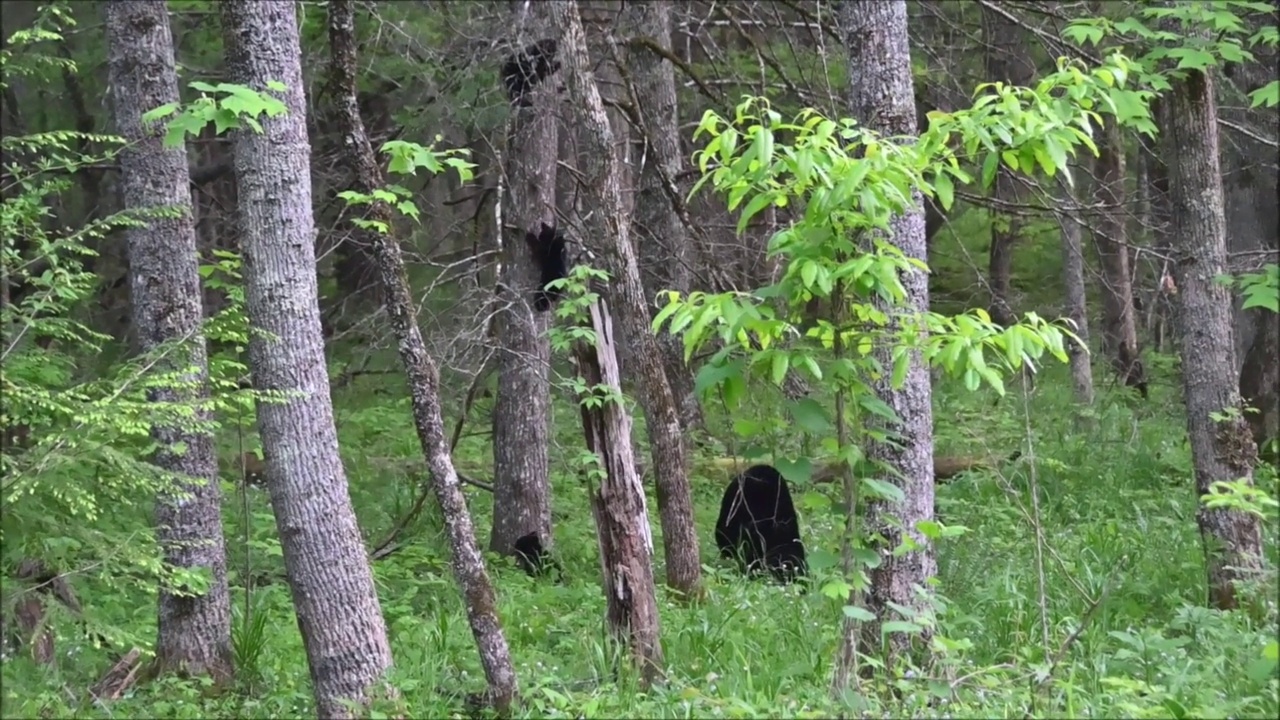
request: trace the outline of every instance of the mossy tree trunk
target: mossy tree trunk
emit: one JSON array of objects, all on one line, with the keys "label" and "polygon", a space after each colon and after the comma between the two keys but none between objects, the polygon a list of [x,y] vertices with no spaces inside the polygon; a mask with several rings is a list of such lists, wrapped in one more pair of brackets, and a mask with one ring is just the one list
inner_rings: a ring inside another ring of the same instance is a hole
[{"label": "mossy tree trunk", "polygon": [[[415,425],[437,498],[442,509],[450,545],[453,570],[462,592],[466,610],[489,685],[489,700],[500,714],[508,713],[517,692],[517,680],[496,608],[496,597],[475,538],[474,528],[451,457],[440,405],[438,368],[426,349],[418,324],[401,250],[394,236],[353,227],[352,231],[372,250],[374,266],[379,274],[388,313],[409,382]],[[332,59],[331,76],[332,95],[338,107],[337,119],[347,157],[355,174],[355,191],[366,194],[384,186],[384,178],[360,114],[357,91],[357,49],[353,0],[329,0],[329,35]],[[370,217],[388,228],[394,228],[394,218],[385,202],[368,206]]]},{"label": "mossy tree trunk", "polygon": [[[897,437],[898,443],[870,442],[866,448],[867,458],[895,467],[901,476],[892,480],[902,489],[901,502],[871,501],[866,529],[885,538],[878,548],[882,563],[872,571],[866,604],[877,620],[859,625],[851,619],[845,619],[832,690],[837,694],[849,687],[858,652],[879,653],[882,623],[897,619],[895,606],[914,612],[926,609],[918,593],[936,573],[935,551],[928,539],[914,529],[919,523],[933,518],[934,474],[930,376],[918,352],[912,354],[902,387],[893,388],[887,376],[872,384],[879,398],[892,408],[901,422],[895,427],[879,428]],[[851,82],[848,111],[859,123],[888,136],[911,136],[917,133],[905,2],[844,2],[839,20],[847,51]],[[889,239],[908,256],[924,260],[926,252],[923,204],[917,191],[914,209],[890,221]],[[914,270],[901,276],[907,295],[903,308],[884,308],[888,313],[916,313],[928,310],[927,274]],[[911,637],[895,632],[887,637],[890,659],[910,649]],[[905,527],[919,547],[906,553],[893,553],[902,542]],[[891,347],[881,346],[875,350],[884,368],[892,366]],[[928,642],[927,627],[921,639]]]},{"label": "mossy tree trunk", "polygon": [[[1214,483],[1241,480],[1251,484],[1257,449],[1249,426],[1243,416],[1232,330],[1232,291],[1214,279],[1227,271],[1226,229],[1213,75],[1195,70],[1184,70],[1158,102],[1157,119],[1161,134],[1161,149],[1168,172],[1171,214],[1171,240],[1183,382],[1197,499],[1210,492]],[[1226,508],[1209,508],[1200,503],[1196,518],[1205,547],[1209,603],[1216,608],[1231,609],[1239,604],[1237,582],[1253,578],[1262,565],[1262,544],[1259,520],[1255,515]]]},{"label": "mossy tree trunk", "polygon": [[344,719],[360,712],[342,701],[366,704],[379,692],[392,661],[386,630],[364,545],[350,500],[335,427],[318,302],[308,136],[296,6],[292,3],[228,0],[220,5],[229,81],[265,93],[269,81],[283,83],[286,113],[273,118],[259,117],[263,132],[233,131],[235,173],[239,190],[238,227],[243,250],[246,302],[251,330],[249,361],[254,388],[290,394],[283,402],[258,402],[257,415],[267,473],[267,483],[281,543],[285,568],[313,683],[318,716]]},{"label": "mossy tree trunk", "polygon": [[[552,312],[537,312],[531,302],[540,277],[525,240],[526,232],[537,233],[541,224],[556,223],[556,188],[559,153],[558,106],[555,76],[535,85],[528,94],[529,106],[512,106],[504,161],[506,194],[500,202],[502,250],[499,265],[494,340],[497,344],[497,391],[493,412],[494,500],[490,550],[513,556],[515,540],[529,533],[537,533],[546,549],[553,546],[549,475],[551,351],[547,333]],[[547,4],[532,3],[516,6],[516,41],[513,53],[554,34],[546,15]]]},{"label": "mossy tree trunk", "polygon": [[[207,353],[202,327],[203,309],[186,148],[166,148],[164,123],[144,123],[142,114],[179,99],[174,52],[166,4],[160,0],[105,3],[109,82],[117,132],[129,142],[120,153],[120,188],[124,209],[135,211],[177,209],[180,215],[148,218],[145,226],[126,229],[133,322],[142,351],[149,354],[168,343],[177,343],[156,370],[181,374],[183,384],[150,393],[156,403],[202,403],[208,400]],[[190,595],[163,584],[159,591],[155,670],[211,677],[218,684],[228,683],[233,675],[229,595],[217,466],[209,414],[203,408],[186,424],[152,428],[158,448],[152,461],[175,480],[173,492],[160,493],[155,508],[156,535],[166,564],[175,569],[208,571],[210,583],[205,593]]]}]

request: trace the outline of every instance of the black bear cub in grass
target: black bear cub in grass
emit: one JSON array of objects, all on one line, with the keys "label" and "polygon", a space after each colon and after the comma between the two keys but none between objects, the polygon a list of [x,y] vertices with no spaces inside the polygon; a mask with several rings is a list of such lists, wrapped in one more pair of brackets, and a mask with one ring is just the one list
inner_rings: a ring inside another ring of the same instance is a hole
[{"label": "black bear cub in grass", "polygon": [[800,539],[798,518],[785,480],[776,468],[768,465],[755,465],[730,482],[724,494],[716,527],[716,541],[722,556],[738,560],[739,568],[751,576],[767,569],[780,582],[786,583],[808,574],[804,547]]},{"label": "black bear cub in grass", "polygon": [[538,234],[530,232],[526,233],[526,241],[529,246],[535,264],[539,270],[539,287],[534,296],[534,309],[539,312],[544,312],[550,309],[553,303],[562,297],[564,291],[557,289],[547,289],[545,285],[568,276],[568,258],[565,238],[562,232],[554,226],[543,223]]},{"label": "black bear cub in grass", "polygon": [[535,86],[560,69],[561,65],[556,59],[558,44],[555,39],[543,39],[508,57],[501,70],[502,79],[512,104],[521,107],[530,107],[532,103],[527,93]]},{"label": "black bear cub in grass", "polygon": [[561,574],[559,565],[543,547],[539,536],[535,531],[517,539],[514,544],[515,558],[518,566],[532,577],[542,576],[554,570],[557,575]]}]

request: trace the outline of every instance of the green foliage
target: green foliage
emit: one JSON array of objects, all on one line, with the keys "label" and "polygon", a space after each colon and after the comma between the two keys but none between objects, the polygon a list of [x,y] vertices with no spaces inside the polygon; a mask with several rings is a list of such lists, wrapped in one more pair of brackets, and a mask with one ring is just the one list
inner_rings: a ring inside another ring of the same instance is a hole
[{"label": "green foliage", "polygon": [[[200,592],[207,582],[206,573],[163,567],[149,522],[152,500],[162,492],[181,499],[176,483],[190,481],[162,471],[145,460],[157,449],[151,430],[158,425],[211,433],[219,426],[207,416],[252,405],[252,395],[237,388],[246,368],[233,358],[212,364],[211,386],[226,393],[204,401],[159,401],[161,390],[197,390],[201,369],[188,365],[189,339],[179,339],[138,357],[100,369],[98,359],[113,338],[90,328],[82,318],[98,290],[98,280],[89,265],[103,244],[120,240],[113,233],[188,212],[188,208],[159,207],[112,214],[77,228],[65,228],[53,209],[62,206],[77,172],[112,161],[124,141],[119,137],[67,131],[37,133],[0,139],[5,181],[0,204],[0,265],[8,294],[0,312],[5,341],[0,350],[0,425],[10,440],[0,458],[0,501],[6,509],[0,522],[0,570],[8,574],[24,558],[37,558],[58,571],[89,573],[110,587],[154,590],[161,583],[185,592]],[[205,331],[210,340],[243,344],[247,338],[242,295],[231,291],[228,307],[208,322]],[[215,266],[201,270],[212,287],[219,287],[219,274],[234,271],[238,260],[223,254]],[[96,605],[82,618],[70,618],[110,637],[120,630],[95,620]],[[25,37],[56,41],[61,36],[48,28]],[[14,66],[13,57],[4,56],[5,73]],[[6,592],[4,614],[16,596]],[[49,10],[46,18],[65,19],[57,10]],[[140,642],[127,636],[119,642]],[[23,63],[36,56],[22,54]]]},{"label": "green foliage", "polygon": [[[451,169],[455,171],[462,182],[469,182],[473,177],[474,164],[467,160],[470,151],[464,148],[436,149],[435,145],[424,146],[408,141],[394,140],[383,144],[382,151],[389,156],[389,170],[392,174],[414,176],[420,168],[434,176]],[[389,184],[368,194],[350,190],[340,191],[338,196],[352,206],[383,202],[396,212],[417,222],[421,221],[420,213],[413,200],[414,192],[398,184]],[[382,234],[387,234],[391,231],[384,223],[364,218],[355,218],[351,220],[356,226]],[[434,142],[439,143],[444,137],[437,134]]]},{"label": "green foliage", "polygon": [[[1063,31],[1063,36],[1080,45],[1099,44],[1112,38],[1146,50],[1136,55],[1139,86],[1161,91],[1169,89],[1168,77],[1181,77],[1188,71],[1206,71],[1221,64],[1255,62],[1256,58],[1250,49],[1260,46],[1275,48],[1280,40],[1280,33],[1274,23],[1275,9],[1272,4],[1248,0],[1200,0],[1193,2],[1141,5],[1136,16],[1115,20],[1105,17],[1072,19]],[[1280,100],[1280,81],[1274,80],[1250,94],[1252,107],[1275,107]],[[1257,18],[1272,22],[1253,29]]]},{"label": "green foliage", "polygon": [[[1097,109],[1138,128],[1150,128],[1144,94],[1124,90],[1128,64],[1122,55],[1112,55],[1104,65],[1089,72],[1065,60],[1033,89],[984,84],[972,109],[953,113],[932,113],[930,128],[915,143],[894,142],[849,120],[833,121],[807,109],[789,123],[763,101],[749,98],[737,108],[733,123],[708,110],[695,136],[710,136],[695,158],[702,176],[693,193],[708,182],[725,195],[729,211],[739,210],[739,232],[765,207],[801,206],[797,220],[770,239],[769,252],[787,261],[779,283],[753,293],[692,294],[684,300],[672,292],[653,324],[683,335],[687,358],[713,338],[723,345],[700,376],[700,389],[721,388],[730,404],[742,400],[743,371],[765,372],[778,384],[797,366],[819,381],[832,375],[836,384],[851,388],[857,377],[889,373],[896,383],[904,377],[910,352],[917,350],[976,389],[983,382],[1003,393],[1001,374],[987,362],[986,351],[992,350],[1014,370],[1048,351],[1065,362],[1064,331],[1032,315],[1023,326],[1001,330],[981,311],[950,318],[934,313],[899,313],[906,294],[897,273],[926,267],[878,236],[862,237],[867,231],[888,229],[890,220],[915,204],[915,187],[950,208],[956,183],[972,182],[961,160],[982,158],[982,184],[989,186],[1000,163],[1015,172],[1063,173],[1079,144],[1096,153],[1091,133],[1102,120]],[[823,317],[802,327],[803,310],[814,298],[836,303],[840,326]],[[893,369],[878,367],[870,353],[880,342],[894,346]],[[858,360],[830,357],[837,344],[852,349]],[[952,136],[958,136],[964,153],[953,148]],[[748,360],[733,360],[735,352],[745,352]],[[894,308],[891,317],[876,301]]]},{"label": "green foliage", "polygon": [[[938,489],[938,511],[948,524],[972,528],[965,541],[939,544],[941,601],[937,634],[949,639],[944,664],[864,680],[858,696],[833,701],[827,694],[842,603],[817,593],[744,580],[717,557],[711,533],[727,473],[699,456],[691,479],[708,589],[707,601],[691,606],[658,589],[669,681],[647,692],[610,674],[613,649],[601,636],[598,552],[585,489],[570,469],[581,444],[551,446],[557,550],[567,572],[564,584],[535,581],[505,559],[485,557],[526,703],[515,717],[910,717],[1273,717],[1277,714],[1276,621],[1203,608],[1203,558],[1194,521],[1196,505],[1175,376],[1152,378],[1154,414],[1137,426],[1117,395],[1099,394],[1096,428],[1083,434],[1072,425],[1073,402],[1065,372],[1050,365],[1028,405],[991,402],[951,381],[935,387],[941,453],[995,448],[1020,436],[1029,416],[1034,419],[1035,460],[1000,473],[976,473]],[[7,659],[1,685],[4,717],[314,717],[309,676],[278,549],[266,492],[251,489],[246,518],[231,501],[226,516],[228,537],[254,537],[253,573],[265,578],[252,590],[252,617],[261,617],[268,630],[258,635],[237,612],[237,649],[257,650],[253,679],[234,692],[206,696],[196,682],[172,680],[141,685],[110,705],[93,703],[83,693],[111,664],[109,652],[68,636],[58,641],[67,654],[55,671],[39,669],[28,657]],[[438,511],[429,509],[404,537],[403,549],[373,565],[396,665],[392,677],[410,717],[465,717],[465,694],[484,692],[484,675],[448,565],[449,547]],[[413,462],[383,463],[412,456],[417,440],[396,374],[373,372],[334,392],[340,438],[361,530],[379,538],[395,523],[425,480]],[[145,638],[154,622],[153,594],[128,582],[109,587],[90,573],[77,579],[78,589],[108,621]],[[751,402],[729,413],[709,407],[708,422],[723,436],[741,418],[787,427],[767,380],[751,387]],[[837,517],[801,508],[805,541],[812,554],[836,555],[841,529]],[[460,467],[481,474],[491,461],[487,439],[467,434],[455,458]],[[472,489],[467,500],[479,530],[493,521],[490,495]],[[579,435],[577,403],[560,402],[553,410],[563,436]],[[1049,557],[1042,616],[1034,554],[1040,541]],[[233,598],[242,606],[246,581],[239,559],[231,559]],[[390,348],[374,357],[370,370],[394,369],[398,362]],[[1031,473],[1036,472],[1039,516],[1031,509]],[[1277,549],[1272,522],[1266,541],[1272,563]]]},{"label": "green foliage", "polygon": [[[142,117],[144,122],[156,122],[172,115],[165,141],[166,146],[179,147],[185,144],[187,135],[197,137],[211,122],[215,127],[216,134],[221,135],[230,130],[246,126],[259,134],[263,131],[258,116],[276,117],[286,112],[286,106],[278,99],[243,86],[229,83],[210,84],[202,82],[194,82],[189,85],[200,93],[196,99],[184,106],[179,103],[168,103],[144,113]],[[268,81],[268,88],[278,93],[286,92],[285,86],[277,81]]]},{"label": "green foliage", "polygon": [[20,29],[13,32],[0,50],[0,90],[10,87],[8,79],[14,77],[45,78],[50,71],[76,71],[76,65],[71,59],[49,55],[38,50],[41,43],[57,42],[63,39],[62,29],[72,27],[76,24],[68,8],[60,3],[54,2],[37,7],[31,29]]},{"label": "green foliage", "polygon": [[1274,313],[1280,313],[1280,265],[1269,263],[1256,273],[1243,273],[1238,279],[1227,275],[1218,276],[1215,280],[1229,287],[1238,286],[1244,299],[1242,310],[1258,307],[1267,309]]},{"label": "green foliage", "polygon": [[[900,502],[901,489],[877,476],[894,468],[868,468],[860,447],[864,439],[891,440],[884,421],[897,421],[895,411],[877,396],[872,384],[881,379],[901,388],[914,355],[962,380],[970,392],[985,384],[1003,396],[1005,373],[1033,364],[1047,352],[1065,363],[1067,331],[1029,312],[1023,323],[1001,329],[982,309],[950,317],[914,306],[899,273],[928,270],[923,261],[908,257],[884,236],[895,218],[918,208],[917,189],[950,209],[957,185],[974,181],[964,165],[981,159],[981,185],[990,188],[1000,165],[1025,174],[1065,175],[1078,146],[1097,152],[1092,136],[1104,113],[1147,132],[1152,131],[1144,93],[1125,89],[1130,63],[1116,53],[1092,71],[1065,59],[1033,88],[1010,87],[1000,83],[981,85],[973,108],[952,113],[932,112],[929,129],[917,138],[886,138],[849,119],[834,121],[808,109],[788,123],[762,99],[747,97],[736,109],[732,122],[707,110],[694,137],[709,136],[694,158],[702,176],[690,194],[709,184],[725,196],[729,212],[738,211],[740,233],[764,208],[792,206],[793,222],[770,238],[769,255],[781,258],[784,266],[777,283],[754,292],[667,294],[668,303],[652,324],[683,336],[686,358],[713,342],[717,350],[698,374],[696,387],[705,397],[716,390],[730,409],[746,403],[751,376],[766,377],[777,387],[797,368],[838,396],[848,397],[846,415],[831,423],[824,413],[802,403],[788,405],[798,428],[815,428],[826,450],[856,472],[854,506],[841,509],[856,518],[859,493]],[[879,552],[850,537],[848,578],[830,578],[821,585],[824,596],[850,600],[842,609],[847,617],[864,623],[874,617],[855,600],[870,584],[869,574],[880,562]],[[899,619],[884,618],[881,632],[915,634],[936,624],[930,613],[898,608]],[[942,523],[926,522],[915,528],[932,540],[953,535]],[[919,549],[912,535],[904,532],[894,555]],[[806,315],[816,300],[831,308],[821,317]],[[937,634],[935,652],[945,654],[947,637]],[[842,422],[853,432],[831,437]]]}]

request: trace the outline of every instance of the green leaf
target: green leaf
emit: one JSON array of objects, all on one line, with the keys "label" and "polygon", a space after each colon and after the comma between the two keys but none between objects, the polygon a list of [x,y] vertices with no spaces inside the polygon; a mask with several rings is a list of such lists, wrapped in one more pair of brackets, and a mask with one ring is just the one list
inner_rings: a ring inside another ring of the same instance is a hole
[{"label": "green leaf", "polygon": [[938,201],[943,210],[950,210],[954,201],[954,186],[949,176],[946,172],[939,172],[934,181],[934,187]]},{"label": "green leaf", "polygon": [[816,435],[822,434],[830,431],[832,424],[823,405],[811,398],[806,397],[790,403],[790,411],[797,424],[802,431]]},{"label": "green leaf", "polygon": [[883,499],[894,503],[898,503],[902,502],[904,495],[902,489],[896,485],[876,478],[861,478],[861,482],[865,488],[876,496]]},{"label": "green leaf", "polygon": [[781,351],[777,351],[773,354],[771,366],[771,378],[776,386],[781,386],[785,378],[788,369],[790,365],[790,359],[787,353]]},{"label": "green leaf", "polygon": [[899,620],[891,620],[882,623],[881,628],[882,635],[887,635],[892,633],[915,634],[919,634],[923,632],[923,627],[915,623]]},{"label": "green leaf", "polygon": [[846,605],[843,608],[843,612],[846,617],[861,622],[871,622],[875,620],[875,615],[868,610],[860,606]]},{"label": "green leaf", "polygon": [[869,569],[877,569],[882,563],[882,557],[875,551],[865,547],[853,547],[850,552],[854,562]]},{"label": "green leaf", "polygon": [[[996,170],[1000,169],[1000,156],[993,152],[988,152],[987,159],[982,161],[982,187],[989,188],[996,182]],[[1012,165],[1015,170],[1019,165]]]},{"label": "green leaf", "polygon": [[178,107],[178,103],[167,103],[143,114],[140,119],[144,122],[151,122],[165,118],[177,112]]}]

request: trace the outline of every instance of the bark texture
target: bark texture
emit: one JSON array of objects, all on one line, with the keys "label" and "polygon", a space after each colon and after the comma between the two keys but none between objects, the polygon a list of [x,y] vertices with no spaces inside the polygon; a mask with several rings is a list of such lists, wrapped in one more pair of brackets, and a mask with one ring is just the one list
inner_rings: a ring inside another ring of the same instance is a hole
[{"label": "bark texture", "polygon": [[1269,461],[1275,463],[1280,457],[1280,326],[1276,314],[1264,308],[1254,310],[1258,317],[1254,339],[1245,357],[1240,377],[1240,391],[1245,402],[1257,411],[1248,413],[1246,417],[1259,450]]},{"label": "bark texture", "polygon": [[[1242,479],[1251,483],[1257,450],[1249,426],[1241,415],[1218,421],[1213,416],[1241,408],[1232,331],[1232,299],[1230,290],[1213,279],[1227,270],[1223,187],[1219,170],[1218,128],[1212,75],[1188,70],[1182,78],[1172,78],[1172,87],[1161,99],[1157,118],[1161,132],[1162,151],[1169,176],[1174,274],[1178,290],[1175,301],[1180,329],[1180,350],[1188,427],[1194,465],[1197,498],[1209,492],[1214,482]],[[1229,609],[1238,606],[1236,581],[1248,579],[1262,566],[1261,528],[1257,516],[1228,509],[1210,509],[1200,504],[1196,518],[1205,544],[1209,603],[1216,608]]]},{"label": "bark texture", "polygon": [[[419,329],[400,248],[394,237],[356,228],[355,232],[371,248],[386,300],[386,307],[409,382],[415,426],[442,510],[450,543],[454,574],[463,592],[467,614],[488,680],[490,701],[500,714],[508,712],[517,692],[517,680],[496,608],[495,594],[475,539],[474,528],[449,451],[439,399],[439,375],[437,365],[427,352]],[[332,56],[332,86],[338,109],[338,124],[349,161],[355,172],[355,190],[367,195],[386,184],[363,123],[358,104],[355,23],[352,0],[331,0],[329,7],[329,34]],[[370,217],[390,228],[394,226],[392,213],[386,203],[370,205]]]},{"label": "bark texture", "polygon": [[[167,343],[178,343],[156,369],[162,372],[182,372],[189,386],[154,391],[149,398],[158,403],[202,403],[208,400],[206,343],[202,331],[203,309],[186,149],[164,147],[164,123],[143,123],[143,113],[179,99],[173,46],[166,6],[162,0],[105,3],[109,82],[117,132],[129,142],[120,152],[122,205],[129,210],[142,211],[164,207],[181,209],[181,216],[149,219],[146,227],[126,229],[133,322],[143,353],[148,353]],[[158,496],[155,511],[156,532],[166,565],[176,569],[202,569],[211,573],[208,591],[197,596],[182,596],[163,584],[159,592],[156,661],[157,671],[209,676],[219,684],[230,682],[233,673],[229,600],[217,465],[207,409],[199,409],[194,422],[181,427],[154,427],[151,434],[159,447],[152,462],[176,478],[175,493]]]},{"label": "bark texture", "polygon": [[[679,421],[652,333],[648,329],[648,313],[641,293],[638,267],[622,203],[621,170],[613,150],[613,136],[590,65],[582,23],[576,2],[550,3],[553,19],[560,32],[568,90],[585,147],[582,183],[594,202],[594,211],[584,218],[584,231],[590,236],[611,241],[613,294],[624,307],[624,331],[632,338],[654,458],[669,578],[680,582],[679,591],[694,591],[699,579],[697,538],[692,522],[692,504],[687,480]],[[601,457],[606,473],[593,504],[597,521],[608,606],[607,617],[610,629],[628,644],[645,680],[661,673],[662,660],[656,599],[651,566],[652,544],[643,488],[637,475],[630,441],[631,421],[621,403],[610,401],[595,409],[582,408],[588,447]],[[577,350],[578,368],[589,387],[603,383],[619,394],[621,390],[612,321],[600,302],[591,309],[598,347]],[[696,571],[683,567],[691,554]]]},{"label": "bark texture", "polygon": [[612,151],[613,136],[590,65],[576,3],[555,3],[553,13],[561,32],[567,83],[577,126],[581,128],[580,139],[583,145],[582,190],[590,199],[595,210],[582,219],[586,235],[608,243],[609,269],[613,280],[610,289],[633,353],[632,361],[639,380],[641,404],[645,414],[662,529],[667,584],[683,594],[700,593],[701,569],[698,537],[693,521],[693,512],[680,417],[663,366],[661,352],[650,326],[649,306],[644,299],[637,260],[622,199],[621,181],[623,170]]},{"label": "bark texture", "polygon": [[[691,239],[670,194],[682,192],[676,185],[682,166],[674,65],[646,45],[649,41],[670,51],[671,37],[671,3],[667,0],[649,2],[628,3],[620,16],[621,29],[634,40],[620,66],[633,106],[644,110],[634,114],[633,122],[639,125],[637,149],[633,154],[639,166],[639,180],[632,225],[646,299],[655,315],[666,303],[665,297],[657,297],[664,290],[690,291]],[[693,373],[683,359],[683,343],[678,336],[663,332],[657,339],[668,382],[678,403],[687,441],[691,430],[703,426],[701,407],[695,395]]]},{"label": "bark texture", "polygon": [[[895,390],[886,375],[873,383],[878,396],[896,412],[902,424],[885,429],[897,436],[898,444],[868,443],[866,456],[897,468],[902,478],[883,478],[899,485],[904,495],[901,503],[871,502],[867,530],[882,535],[886,542],[879,547],[881,565],[872,571],[868,605],[879,621],[863,625],[862,651],[878,653],[881,638],[880,623],[894,618],[893,604],[918,610],[923,608],[917,592],[926,588],[926,581],[936,574],[936,561],[932,544],[914,529],[917,522],[932,519],[934,502],[932,417],[930,377],[918,353],[912,356],[903,386]],[[888,135],[910,136],[917,133],[907,27],[907,10],[905,0],[890,2],[849,2],[842,5],[840,22],[848,53],[851,82],[850,115],[866,126]],[[890,222],[891,241],[908,256],[924,260],[926,253],[923,207],[917,191],[914,209]],[[840,692],[848,687],[859,641],[856,624],[847,619],[835,671],[834,691]],[[928,310],[927,274],[914,270],[901,277],[907,293],[906,306],[892,312],[918,313]],[[891,551],[902,542],[902,528],[907,528],[921,549],[895,556]],[[897,632],[888,637],[890,656],[908,651],[910,639]],[[891,367],[890,347],[880,347],[875,350],[884,367]]]},{"label": "bark texture", "polygon": [[[989,80],[1022,86],[1030,84],[1035,77],[1035,68],[1021,30],[1005,13],[993,11],[983,6],[982,15],[986,53],[985,63]],[[1022,222],[1019,216],[993,209],[988,274],[991,297],[989,310],[993,320],[1000,325],[1007,326],[1017,322],[1010,298],[1014,249],[1021,232]],[[1006,203],[1019,203],[1023,198],[1022,186],[1008,169],[1001,164],[996,176],[993,194],[996,200]]]},{"label": "bark texture", "polygon": [[257,411],[270,495],[282,547],[286,571],[314,686],[317,714],[321,717],[351,717],[354,711],[340,701],[367,702],[392,663],[386,631],[365,549],[351,504],[335,428],[318,305],[308,141],[298,25],[293,3],[229,0],[220,5],[229,81],[264,93],[270,80],[284,84],[285,115],[259,118],[264,132],[233,132],[235,170],[239,189],[238,226],[244,254],[247,309],[251,327],[249,358],[254,388],[291,394],[284,402],[259,403]]},{"label": "bark texture", "polygon": [[[501,346],[497,352],[498,382],[493,414],[494,500],[490,550],[512,556],[516,539],[536,531],[546,549],[553,545],[550,503],[549,463],[550,425],[550,345],[546,334],[553,312],[535,312],[531,301],[540,276],[525,240],[526,231],[537,233],[541,224],[555,224],[557,164],[559,158],[557,76],[551,76],[528,92],[529,106],[513,106],[505,156],[507,201],[503,206],[502,250],[497,291],[499,306],[495,320],[495,338]],[[554,34],[546,17],[546,4],[519,5],[517,27],[524,29],[513,51]]]},{"label": "bark texture", "polygon": [[[653,547],[645,493],[635,466],[631,441],[632,421],[624,406],[617,401],[606,400],[593,406],[581,404],[581,416],[588,449],[597,455],[603,475],[591,494],[592,513],[597,526],[603,585],[606,598],[606,625],[613,636],[628,648],[643,681],[648,684],[662,675],[664,662],[652,564]],[[604,300],[590,307],[591,320],[597,344],[577,343],[574,348],[575,367],[588,387],[604,386],[616,397],[621,395],[620,376],[612,320]]]},{"label": "bark texture", "polygon": [[1089,335],[1086,286],[1085,282],[1082,231],[1078,220],[1075,216],[1060,215],[1063,268],[1063,278],[1065,289],[1065,316],[1072,320],[1081,344],[1070,342],[1067,348],[1074,395],[1077,402],[1082,405],[1092,405],[1094,397],[1094,390],[1090,355],[1088,349]]},{"label": "bark texture", "polygon": [[1103,349],[1118,376],[1125,385],[1136,389],[1147,398],[1148,388],[1137,334],[1130,259],[1126,229],[1124,144],[1113,121],[1109,121],[1095,164],[1096,185],[1095,200],[1101,208],[1094,234],[1094,243],[1102,269],[1103,325]]}]

